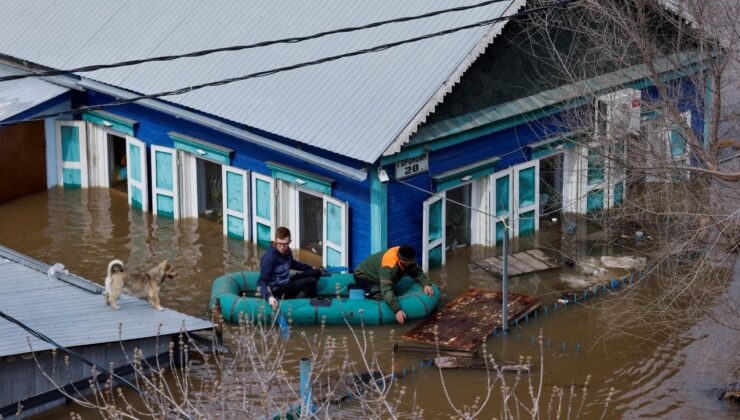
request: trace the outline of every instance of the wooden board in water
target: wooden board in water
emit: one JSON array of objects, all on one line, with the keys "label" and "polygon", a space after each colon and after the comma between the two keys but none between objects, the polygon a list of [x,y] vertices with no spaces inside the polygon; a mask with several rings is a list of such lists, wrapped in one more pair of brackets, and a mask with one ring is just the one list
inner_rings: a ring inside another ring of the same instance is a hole
[{"label": "wooden board in water", "polygon": [[[426,320],[416,326],[401,337],[403,340],[415,342],[436,347],[438,341],[439,348],[473,352],[480,346],[486,337],[502,327],[502,292],[480,289],[472,289],[450,302]],[[509,318],[511,322],[522,317],[537,308],[538,304],[535,297],[515,294],[509,294]]]},{"label": "wooden board in water", "polygon": [[[549,257],[541,251],[536,249],[510,254],[508,259],[509,265],[509,274],[511,277],[535,272],[557,268],[562,266],[561,262],[553,258]],[[498,277],[502,277],[503,265],[502,257],[499,256],[471,262],[471,267],[480,268]]]}]

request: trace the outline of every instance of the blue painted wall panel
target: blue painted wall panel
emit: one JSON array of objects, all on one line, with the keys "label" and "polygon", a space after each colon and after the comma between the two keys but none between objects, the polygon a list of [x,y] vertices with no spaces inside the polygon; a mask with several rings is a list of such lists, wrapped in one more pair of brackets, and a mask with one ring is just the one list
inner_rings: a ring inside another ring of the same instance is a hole
[{"label": "blue painted wall panel", "polygon": [[[167,133],[174,131],[232,149],[234,153],[231,165],[236,167],[253,171],[270,176],[272,171],[263,163],[267,161],[273,161],[309,171],[335,180],[333,187],[333,197],[349,203],[349,241],[350,245],[349,260],[350,267],[354,267],[370,253],[370,181],[359,182],[341,177],[337,174],[309,164],[303,161],[278,154],[270,150],[182,119],[135,104],[127,104],[107,110],[110,112],[139,122],[134,136],[149,145],[174,146],[173,140]],[[114,98],[94,92],[88,92],[77,95],[77,106],[84,104],[91,105],[110,103]],[[332,153],[305,146],[301,149],[346,165],[361,168],[364,164]],[[297,142],[255,131],[255,133],[292,146],[298,146]]]},{"label": "blue painted wall panel", "polygon": [[[272,172],[263,162],[270,160],[310,171],[337,180],[333,187],[333,196],[349,203],[349,240],[350,244],[349,265],[354,267],[369,254],[371,244],[370,181],[359,182],[347,179],[325,170],[285,156],[278,155],[270,150],[177,118],[133,104],[129,104],[109,110],[114,113],[140,122],[135,136],[146,143],[173,147],[172,139],[166,134],[172,130],[230,148],[236,151],[231,165],[268,175]],[[552,136],[559,131],[558,116],[538,121],[532,121],[441,150],[430,152],[429,171],[403,181],[426,190],[435,190],[432,176],[457,168],[494,157],[501,158],[496,167],[496,171],[530,160],[530,151],[527,145]],[[392,180],[387,186],[388,196],[388,247],[406,243],[411,244],[421,251],[423,215],[422,204],[431,195]],[[676,82],[688,99],[682,104],[682,111],[692,110],[692,127],[701,135],[703,119],[703,105],[695,99],[697,95],[703,96],[703,87],[695,88],[688,79]],[[363,167],[361,163],[329,152],[303,145],[301,149],[353,167]],[[75,106],[86,104],[101,104],[110,102],[112,98],[92,92],[77,94]],[[291,146],[299,146],[297,142],[254,129],[255,133]],[[646,88],[642,93],[644,102],[657,94],[654,88]],[[386,166],[387,173],[394,174],[393,166]]]}]

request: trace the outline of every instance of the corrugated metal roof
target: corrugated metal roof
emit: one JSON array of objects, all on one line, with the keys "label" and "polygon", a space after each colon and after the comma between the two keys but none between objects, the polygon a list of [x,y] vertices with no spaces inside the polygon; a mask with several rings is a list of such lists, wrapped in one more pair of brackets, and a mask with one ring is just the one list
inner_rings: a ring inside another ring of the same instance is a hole
[{"label": "corrugated metal roof", "polygon": [[[159,311],[151,307],[148,302],[125,295],[118,299],[120,310],[113,310],[104,303],[103,296],[57,279],[50,279],[45,273],[4,257],[14,258],[3,252],[0,258],[0,310],[19,320],[65,347],[70,347],[152,337],[179,333],[182,328],[191,331],[209,329],[212,323],[168,309]],[[29,333],[10,321],[0,318],[0,356],[30,353],[29,340],[34,351],[53,349],[50,344],[33,337]],[[86,283],[93,288],[101,287],[91,282]],[[38,266],[46,266],[42,263],[33,262]]]},{"label": "corrugated metal roof", "polygon": [[[503,27],[503,22],[490,27],[479,27],[374,53],[170,97],[165,100],[367,162],[374,162],[397,138],[404,142],[473,60]],[[287,1],[225,0],[206,2],[198,0],[133,0],[113,2],[94,0],[55,0],[26,2],[0,0],[0,53],[58,69],[192,51],[297,36],[474,3],[480,0],[428,0],[424,1],[362,0]],[[156,63],[91,72],[86,77],[136,92],[148,94],[256,72],[397,41],[515,12],[525,0],[505,0],[485,7],[350,33],[333,35],[311,41]]]},{"label": "corrugated metal roof", "polygon": [[[18,80],[0,82],[0,121],[4,121],[33,107],[56,97],[68,91],[69,89],[37,79],[20,79]],[[22,72],[14,68],[0,64],[0,77],[18,74]]]}]

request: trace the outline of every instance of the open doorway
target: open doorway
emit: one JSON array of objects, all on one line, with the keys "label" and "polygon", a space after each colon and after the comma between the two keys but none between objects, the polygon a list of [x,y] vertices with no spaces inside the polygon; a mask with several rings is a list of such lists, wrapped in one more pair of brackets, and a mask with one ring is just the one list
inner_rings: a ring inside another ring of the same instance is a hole
[{"label": "open doorway", "polygon": [[196,159],[197,163],[198,203],[198,217],[202,217],[218,223],[222,223],[223,213],[222,165],[202,159]]},{"label": "open doorway", "polygon": [[109,154],[109,163],[110,173],[109,177],[110,181],[110,187],[119,191],[126,193],[128,193],[128,165],[126,151],[126,140],[124,137],[111,133],[107,133],[107,138]]},{"label": "open doorway", "polygon": [[299,246],[302,251],[306,251],[319,256],[323,255],[322,237],[323,227],[323,198],[303,191],[299,191],[298,197],[299,201],[299,239],[300,241]]},{"label": "open doorway", "polygon": [[472,184],[467,184],[446,191],[445,212],[445,233],[446,241],[445,245],[446,249],[451,250],[467,246],[471,244],[471,217],[472,189]]},{"label": "open doorway", "polygon": [[564,157],[562,153],[558,153],[540,160],[540,205],[540,219],[549,219],[554,217],[558,217],[563,207],[563,161]]}]

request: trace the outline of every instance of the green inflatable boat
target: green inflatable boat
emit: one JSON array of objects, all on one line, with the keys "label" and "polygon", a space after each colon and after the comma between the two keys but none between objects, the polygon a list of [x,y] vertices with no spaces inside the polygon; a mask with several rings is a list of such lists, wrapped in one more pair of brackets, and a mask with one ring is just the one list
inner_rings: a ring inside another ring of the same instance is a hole
[{"label": "green inflatable boat", "polygon": [[[324,299],[288,299],[281,301],[281,312],[295,325],[309,325],[324,322],[328,325],[377,325],[395,322],[395,314],[383,299],[378,300],[364,297],[364,291],[355,288],[353,275],[343,273],[320,277],[317,285],[317,292]],[[234,272],[219,277],[213,281],[210,307],[214,308],[219,301],[224,320],[231,323],[237,323],[242,318],[247,317],[252,320],[272,321],[273,311],[267,302],[259,296],[257,284],[259,272]],[[401,306],[410,321],[424,318],[433,312],[440,297],[440,292],[437,286],[433,285],[435,292],[431,298],[424,293],[421,285],[409,278],[404,278],[396,286],[395,290]]]}]

